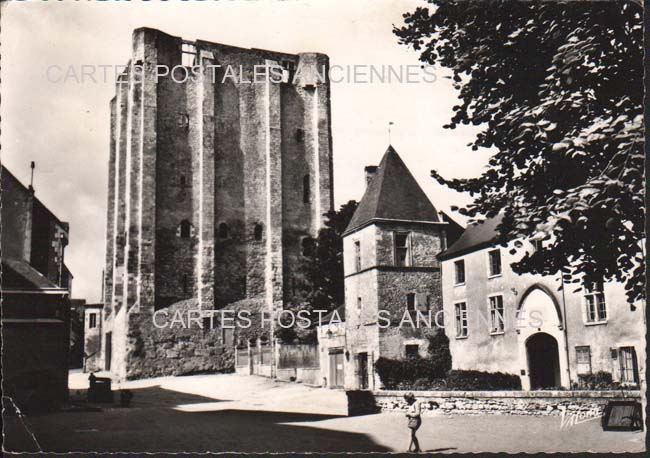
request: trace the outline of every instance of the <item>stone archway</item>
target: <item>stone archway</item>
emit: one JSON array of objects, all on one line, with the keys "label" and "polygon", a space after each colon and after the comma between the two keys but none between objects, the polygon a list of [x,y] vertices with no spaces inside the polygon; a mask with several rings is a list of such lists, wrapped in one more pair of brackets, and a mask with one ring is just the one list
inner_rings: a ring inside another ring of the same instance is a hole
[{"label": "stone archway", "polygon": [[518,309],[523,325],[517,330],[519,345],[519,357],[521,373],[522,388],[528,390],[533,389],[555,387],[569,387],[568,361],[566,351],[566,339],[564,334],[562,313],[557,300],[551,290],[543,285],[535,284],[527,289],[521,298]]},{"label": "stone archway", "polygon": [[561,386],[561,380],[559,350],[557,340],[549,334],[543,332],[539,332],[530,336],[525,342],[527,356],[528,368],[531,389],[551,388]]}]

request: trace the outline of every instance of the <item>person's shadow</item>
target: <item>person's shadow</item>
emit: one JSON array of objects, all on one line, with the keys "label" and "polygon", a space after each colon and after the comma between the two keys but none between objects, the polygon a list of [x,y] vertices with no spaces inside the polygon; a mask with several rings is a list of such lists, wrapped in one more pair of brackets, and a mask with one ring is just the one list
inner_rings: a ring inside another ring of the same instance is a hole
[{"label": "person's shadow", "polygon": [[425,452],[443,452],[453,450],[457,450],[457,448],[455,447],[449,447],[445,448],[441,448],[435,449],[425,450]]}]

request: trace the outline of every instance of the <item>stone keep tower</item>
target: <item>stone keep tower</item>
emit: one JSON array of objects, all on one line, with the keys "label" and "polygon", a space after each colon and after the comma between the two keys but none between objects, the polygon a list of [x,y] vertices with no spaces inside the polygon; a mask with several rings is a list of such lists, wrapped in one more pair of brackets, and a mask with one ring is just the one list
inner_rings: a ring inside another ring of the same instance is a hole
[{"label": "stone keep tower", "polygon": [[[151,325],[154,311],[189,299],[200,309],[221,308],[243,300],[257,300],[268,310],[279,309],[291,293],[291,285],[299,270],[302,237],[316,234],[322,224],[323,214],[332,208],[332,161],[328,56],[310,53],[294,55],[255,49],[246,49],[202,41],[189,42],[153,29],[142,28],[134,31],[132,58],[116,85],[116,95],[111,101],[111,123],[104,310],[103,351],[105,365],[119,377],[129,378],[175,372],[173,364],[163,369],[155,360],[156,332]],[[255,75],[268,66],[281,67],[282,83]],[[198,356],[196,366],[208,368]]]},{"label": "stone keep tower", "polygon": [[[406,312],[415,321],[419,310],[424,317],[433,316],[442,308],[440,264],[436,257],[445,247],[448,223],[443,220],[395,150],[389,146],[378,167],[366,167],[368,186],[343,236],[347,343],[350,355],[346,363],[344,384],[346,389],[377,389],[380,385],[373,366],[378,357],[401,359],[427,354],[428,345],[427,336],[437,332],[433,318],[430,327],[423,321],[421,327],[412,326],[406,322],[400,326]],[[381,321],[380,314],[391,322]]]}]

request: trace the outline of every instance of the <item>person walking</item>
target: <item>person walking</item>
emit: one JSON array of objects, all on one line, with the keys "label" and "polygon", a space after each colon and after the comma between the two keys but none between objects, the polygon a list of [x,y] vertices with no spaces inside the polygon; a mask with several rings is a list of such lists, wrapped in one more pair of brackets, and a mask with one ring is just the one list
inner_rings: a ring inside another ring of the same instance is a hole
[{"label": "person walking", "polygon": [[408,427],[410,431],[410,441],[408,451],[417,453],[421,452],[418,440],[416,434],[422,423],[421,416],[421,406],[413,394],[409,392],[403,397],[409,406],[406,415],[408,422]]}]

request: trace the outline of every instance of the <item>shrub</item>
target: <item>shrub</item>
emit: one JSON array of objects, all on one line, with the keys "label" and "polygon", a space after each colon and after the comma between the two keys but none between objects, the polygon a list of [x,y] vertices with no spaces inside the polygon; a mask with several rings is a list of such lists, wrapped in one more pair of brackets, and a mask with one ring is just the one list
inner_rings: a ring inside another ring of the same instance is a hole
[{"label": "shrub", "polygon": [[421,379],[429,380],[434,378],[434,370],[433,366],[429,360],[424,358],[417,358],[402,360],[397,360],[380,357],[375,364],[375,369],[386,389],[406,389],[414,384],[416,380]]},{"label": "shrub", "polygon": [[439,332],[434,335],[429,337],[429,343],[428,348],[429,358],[434,366],[434,371],[438,377],[443,377],[450,369],[451,371],[452,361],[451,354],[449,348],[449,339],[443,332]]},{"label": "shrub", "polygon": [[479,390],[493,391],[500,390],[521,390],[521,381],[519,376],[512,374],[497,372],[494,373],[470,370],[453,370],[448,373],[447,380],[448,389],[453,390],[468,390],[466,391]]},{"label": "shrub", "polygon": [[619,383],[613,381],[612,374],[605,371],[601,371],[591,374],[578,374],[579,382],[579,388],[591,390],[614,390],[620,388]]}]

